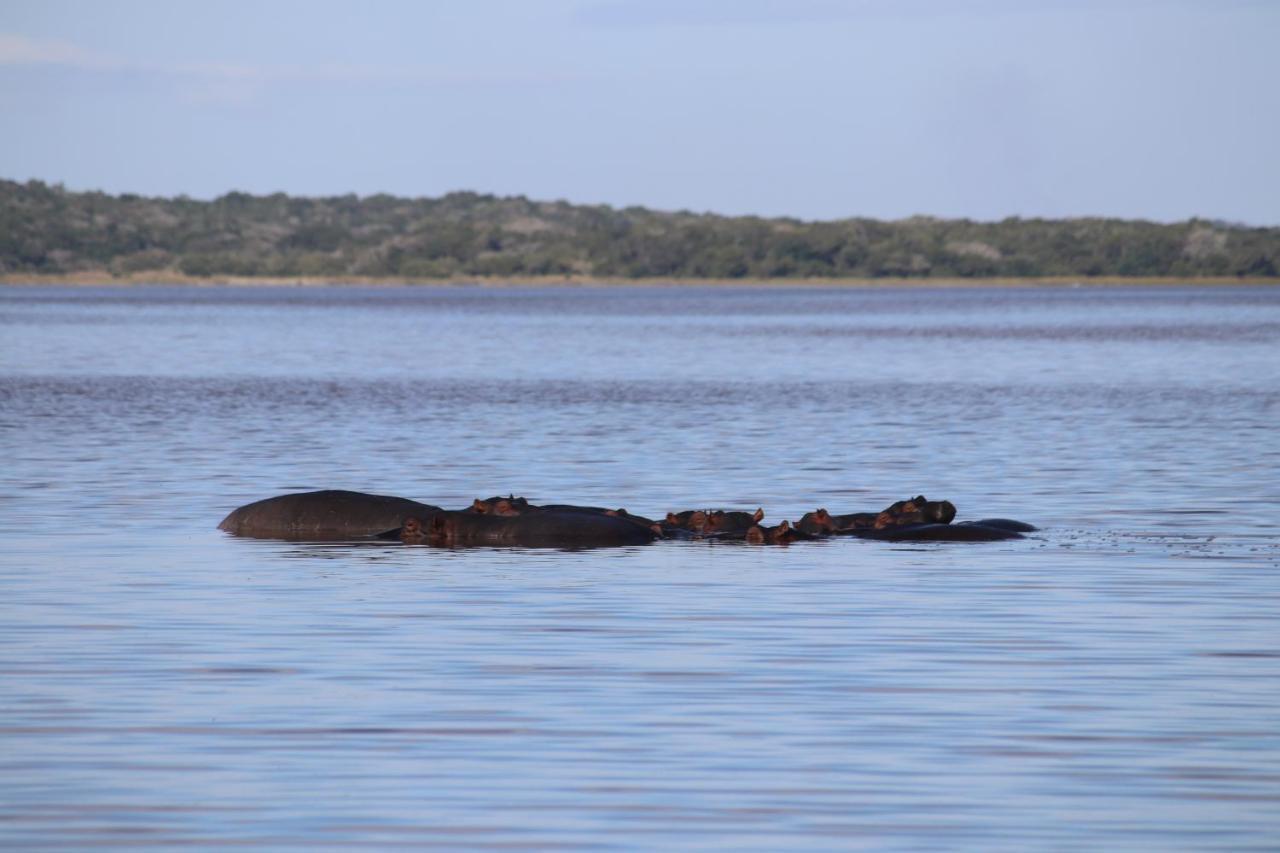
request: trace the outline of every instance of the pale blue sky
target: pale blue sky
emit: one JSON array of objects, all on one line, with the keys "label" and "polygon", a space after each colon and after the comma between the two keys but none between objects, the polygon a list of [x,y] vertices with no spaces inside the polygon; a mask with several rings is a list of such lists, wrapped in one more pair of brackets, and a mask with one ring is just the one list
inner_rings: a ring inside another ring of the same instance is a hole
[{"label": "pale blue sky", "polygon": [[971,217],[1105,215],[1171,220],[1195,216],[1280,225],[1280,3],[1275,0],[724,0],[474,0],[470,2],[155,2],[0,2],[0,177],[64,182],[68,188],[210,197],[235,189],[259,193],[436,195],[456,189],[613,205],[820,218],[927,215]]}]

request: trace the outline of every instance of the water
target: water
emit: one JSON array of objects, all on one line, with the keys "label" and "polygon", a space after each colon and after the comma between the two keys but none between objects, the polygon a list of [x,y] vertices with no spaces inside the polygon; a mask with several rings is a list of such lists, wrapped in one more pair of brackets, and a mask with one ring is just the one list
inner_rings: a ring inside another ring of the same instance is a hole
[{"label": "water", "polygon": [[[0,841],[17,848],[135,846],[646,848],[1266,848],[1280,847],[1280,289],[932,290],[712,289],[148,289],[7,288],[0,299]],[[231,507],[276,493],[317,488],[359,488],[456,507],[497,492],[655,513],[703,506],[764,507],[773,522],[813,509],[870,510],[918,493],[955,501],[963,518],[1013,516],[1045,528],[1022,542],[910,545],[842,540],[772,549],[684,542],[588,553],[305,544],[231,539],[213,528]]]}]

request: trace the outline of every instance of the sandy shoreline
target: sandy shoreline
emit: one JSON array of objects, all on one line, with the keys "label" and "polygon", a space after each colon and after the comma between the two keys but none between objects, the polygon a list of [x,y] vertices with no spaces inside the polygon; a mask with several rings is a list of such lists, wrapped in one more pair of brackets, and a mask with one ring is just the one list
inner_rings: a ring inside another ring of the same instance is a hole
[{"label": "sandy shoreline", "polygon": [[226,276],[194,277],[176,273],[116,276],[102,271],[61,275],[0,274],[0,286],[106,286],[281,287],[367,286],[374,287],[472,287],[495,288],[544,287],[715,287],[719,286],[758,287],[905,288],[932,289],[975,287],[1078,287],[1280,285],[1280,277],[1206,277],[1196,278],[1103,276],[1093,277],[973,278],[964,279],[872,278],[731,279],[570,277],[558,276],[497,278],[463,277],[455,279],[397,279],[360,277],[338,278],[316,277],[244,277]]}]

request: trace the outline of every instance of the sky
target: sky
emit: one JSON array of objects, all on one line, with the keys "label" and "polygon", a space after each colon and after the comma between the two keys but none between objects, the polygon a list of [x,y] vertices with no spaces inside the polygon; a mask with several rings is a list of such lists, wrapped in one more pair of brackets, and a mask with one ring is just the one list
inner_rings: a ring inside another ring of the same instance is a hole
[{"label": "sky", "polygon": [[0,178],[63,183],[68,189],[211,198],[227,192],[431,196],[459,190],[584,203],[815,219],[927,215],[981,219],[1099,215],[1174,221],[1196,216],[1257,225],[1280,225],[1280,0],[460,0],[456,2],[209,0],[0,0]]}]

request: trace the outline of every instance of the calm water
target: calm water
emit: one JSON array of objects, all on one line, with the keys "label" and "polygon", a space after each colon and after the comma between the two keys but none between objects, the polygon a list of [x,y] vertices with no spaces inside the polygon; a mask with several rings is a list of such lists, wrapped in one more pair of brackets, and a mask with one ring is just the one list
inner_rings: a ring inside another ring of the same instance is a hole
[{"label": "calm water", "polygon": [[[20,848],[180,845],[666,848],[1280,848],[1280,288],[1099,290],[155,289],[0,289],[0,843]],[[236,540],[213,529],[229,508],[276,493],[317,488],[376,490],[455,507],[497,492],[655,513],[702,506],[765,507],[773,521],[812,509],[869,510],[920,492],[957,503],[961,517],[1014,516],[1045,528],[1022,542],[909,546],[845,540],[778,548],[682,543],[587,553],[322,545]]]}]

